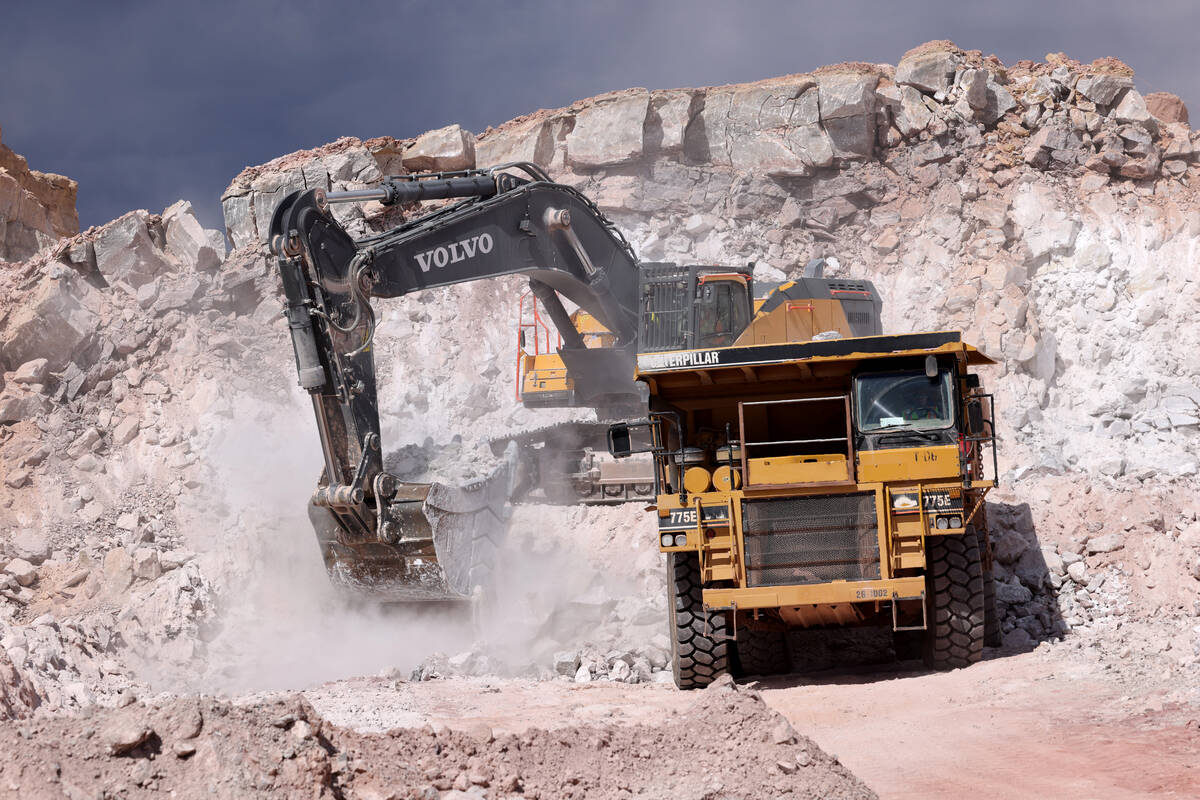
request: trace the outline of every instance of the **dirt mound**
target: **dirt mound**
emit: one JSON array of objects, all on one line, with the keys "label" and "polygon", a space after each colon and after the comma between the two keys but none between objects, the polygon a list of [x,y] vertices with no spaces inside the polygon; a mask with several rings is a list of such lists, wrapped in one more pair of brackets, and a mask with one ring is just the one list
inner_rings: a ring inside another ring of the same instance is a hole
[{"label": "dirt mound", "polygon": [[643,798],[751,800],[764,797],[863,800],[877,796],[814,742],[796,733],[784,718],[768,709],[757,692],[740,690],[726,680],[703,693],[692,707],[655,726],[601,724],[497,735],[483,723],[466,730],[398,729],[382,734],[362,734],[324,722],[303,697],[245,706],[204,698],[172,699],[158,706],[139,703],[76,717],[46,718],[0,728],[0,746],[7,756],[0,768],[0,784],[24,796],[37,796],[51,786],[69,797],[98,793],[131,798],[170,795],[177,798],[316,797],[375,798],[541,798],[545,800]]}]

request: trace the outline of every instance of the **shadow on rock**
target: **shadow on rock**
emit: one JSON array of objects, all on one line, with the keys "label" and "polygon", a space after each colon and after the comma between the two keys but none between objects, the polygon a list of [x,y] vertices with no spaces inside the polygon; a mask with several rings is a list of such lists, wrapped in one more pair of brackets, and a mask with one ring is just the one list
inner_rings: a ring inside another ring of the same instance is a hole
[{"label": "shadow on rock", "polygon": [[1056,592],[1062,587],[1066,566],[1063,558],[1054,547],[1040,544],[1029,504],[987,503],[987,511],[993,554],[993,578],[996,597],[996,606],[1002,640],[1002,652],[1026,652],[1046,640],[1060,638],[1070,629],[1061,615]]}]

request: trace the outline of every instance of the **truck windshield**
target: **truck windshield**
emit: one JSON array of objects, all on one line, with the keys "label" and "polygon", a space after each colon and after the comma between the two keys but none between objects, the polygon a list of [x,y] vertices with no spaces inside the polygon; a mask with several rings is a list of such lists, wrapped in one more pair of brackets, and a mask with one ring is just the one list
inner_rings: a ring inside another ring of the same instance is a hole
[{"label": "truck windshield", "polygon": [[855,381],[855,402],[857,427],[862,432],[873,432],[891,428],[906,428],[920,430],[946,428],[954,423],[952,378],[949,371],[940,371],[936,377],[930,379],[923,372],[879,373],[858,376]]}]

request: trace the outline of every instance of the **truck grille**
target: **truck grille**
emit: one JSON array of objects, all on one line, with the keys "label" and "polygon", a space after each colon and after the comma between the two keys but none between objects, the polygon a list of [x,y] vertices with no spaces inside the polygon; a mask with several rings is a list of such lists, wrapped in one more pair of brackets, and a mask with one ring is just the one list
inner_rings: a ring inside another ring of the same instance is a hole
[{"label": "truck grille", "polygon": [[868,580],[881,578],[875,496],[874,492],[779,499],[745,501],[743,507],[743,528],[748,585],[752,587],[811,584],[840,580]]}]

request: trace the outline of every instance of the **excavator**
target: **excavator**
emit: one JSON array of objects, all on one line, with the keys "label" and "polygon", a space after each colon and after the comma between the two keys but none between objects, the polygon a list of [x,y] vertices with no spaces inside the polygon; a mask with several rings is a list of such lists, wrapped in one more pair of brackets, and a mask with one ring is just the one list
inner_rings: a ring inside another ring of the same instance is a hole
[{"label": "excavator", "polygon": [[[564,437],[545,431],[504,443],[500,465],[486,478],[464,486],[407,482],[387,471],[381,439],[373,345],[377,319],[371,301],[483,279],[517,275],[527,278],[535,316],[544,312],[562,342],[549,353],[523,351],[518,366],[519,396],[527,407],[592,407],[601,420],[646,413],[648,390],[635,376],[638,352],[684,341],[697,348],[731,345],[763,310],[804,301],[860,336],[878,332],[879,299],[868,282],[855,282],[856,291],[839,299],[828,280],[815,276],[777,286],[755,297],[751,268],[640,262],[622,234],[588,198],[574,188],[555,182],[536,164],[514,163],[484,169],[391,176],[374,188],[337,192],[315,189],[293,192],[279,203],[271,220],[269,246],[277,261],[300,386],[311,396],[325,465],[308,509],[329,576],[336,585],[388,601],[440,601],[470,598],[488,585],[494,555],[503,538],[512,500],[532,484],[554,484],[554,473],[566,474],[578,500],[596,491],[601,499],[653,498],[654,468],[631,467],[591,448],[576,429]],[[333,204],[371,202],[420,208],[441,203],[387,231],[354,239],[332,214]],[[608,430],[597,425],[595,433],[602,442]]]}]

